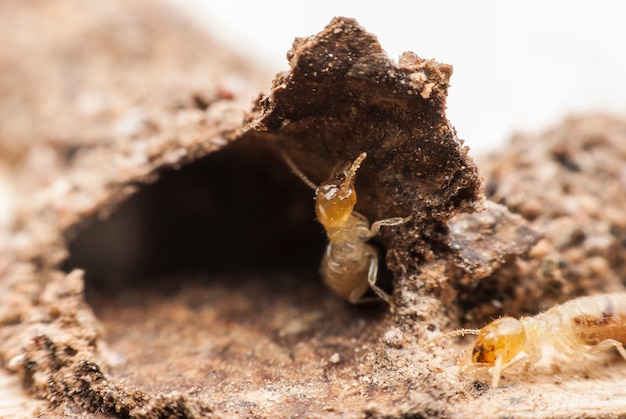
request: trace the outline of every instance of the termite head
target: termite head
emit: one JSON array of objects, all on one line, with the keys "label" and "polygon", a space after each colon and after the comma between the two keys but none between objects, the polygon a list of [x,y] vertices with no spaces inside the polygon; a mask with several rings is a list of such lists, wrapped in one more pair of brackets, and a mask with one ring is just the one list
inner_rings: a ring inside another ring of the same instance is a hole
[{"label": "termite head", "polygon": [[471,351],[463,362],[464,364],[468,362],[476,364],[481,364],[486,367],[494,366],[499,358],[501,363],[505,364],[509,362],[518,354],[523,350],[526,339],[526,333],[524,328],[520,321],[512,317],[502,317],[495,320],[480,330],[475,343]]},{"label": "termite head", "polygon": [[472,349],[466,355],[461,363],[461,370],[467,372],[477,367],[494,367],[493,373],[493,386],[497,388],[500,373],[524,348],[527,338],[525,328],[519,320],[511,317],[502,317],[493,321],[479,331],[476,341]]},{"label": "termite head", "polygon": [[350,166],[349,168],[333,173],[329,180],[320,184],[316,191],[316,214],[319,221],[324,227],[329,228],[337,227],[345,223],[352,213],[357,201],[356,191],[354,185],[355,174],[366,156],[366,152],[362,152]]}]

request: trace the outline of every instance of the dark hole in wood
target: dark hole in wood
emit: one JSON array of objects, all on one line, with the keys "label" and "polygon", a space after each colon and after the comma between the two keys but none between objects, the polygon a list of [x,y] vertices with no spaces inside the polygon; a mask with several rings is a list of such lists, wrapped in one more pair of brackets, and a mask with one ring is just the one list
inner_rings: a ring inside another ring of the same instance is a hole
[{"label": "dark hole in wood", "polygon": [[[107,220],[94,222],[69,243],[70,256],[63,267],[66,272],[78,267],[85,270],[87,297],[95,292],[116,293],[123,289],[146,288],[171,294],[184,286],[177,278],[208,280],[212,278],[262,276],[290,273],[299,278],[321,282],[318,272],[326,241],[322,226],[315,220],[313,192],[288,170],[278,153],[262,141],[243,140],[177,170],[166,171],[156,183],[146,186],[118,207]],[[381,262],[378,282],[390,291],[390,274]]]}]

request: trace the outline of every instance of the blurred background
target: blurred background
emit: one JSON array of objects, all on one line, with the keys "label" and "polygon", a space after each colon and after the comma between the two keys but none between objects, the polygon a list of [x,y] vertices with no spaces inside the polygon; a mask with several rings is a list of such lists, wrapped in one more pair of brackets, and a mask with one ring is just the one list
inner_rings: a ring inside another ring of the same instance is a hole
[{"label": "blurred background", "polygon": [[502,145],[514,131],[538,131],[573,113],[600,112],[626,113],[626,56],[624,52],[626,3],[615,1],[586,2],[561,0],[548,2],[535,0],[521,2],[477,1],[445,1],[379,2],[318,0],[314,2],[297,2],[282,0],[267,0],[262,2],[187,0],[166,0],[184,11],[222,42],[254,59],[274,73],[288,68],[285,55],[295,37],[309,36],[318,32],[335,16],[355,17],[365,29],[376,35],[389,56],[395,59],[404,51],[413,51],[423,58],[431,58],[455,66],[448,101],[448,118],[476,154]]}]

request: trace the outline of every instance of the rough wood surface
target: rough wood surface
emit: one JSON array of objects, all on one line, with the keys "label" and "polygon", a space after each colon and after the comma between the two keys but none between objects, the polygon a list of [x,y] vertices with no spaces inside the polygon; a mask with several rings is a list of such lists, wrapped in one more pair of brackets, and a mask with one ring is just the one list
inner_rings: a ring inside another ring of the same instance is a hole
[{"label": "rough wood surface", "polygon": [[[612,358],[594,365],[594,376],[566,367],[505,375],[501,388],[492,389],[481,379],[459,375],[457,365],[464,343],[442,340],[424,349],[423,340],[460,325],[479,327],[491,316],[531,314],[576,295],[621,289],[625,271],[626,121],[599,116],[572,119],[546,133],[514,140],[506,150],[481,162],[487,201],[476,166],[444,113],[451,66],[406,53],[396,62],[386,57],[376,39],[351,19],[337,18],[318,34],[297,40],[288,55],[290,70],[276,76],[267,95],[258,100],[260,71],[220,49],[168,11],[148,2],[94,4],[69,1],[48,3],[1,4],[6,63],[20,63],[24,96],[9,89],[16,66],[0,70],[0,87],[12,93],[1,97],[0,148],[12,188],[7,220],[0,229],[0,359],[36,400],[27,406],[34,415],[76,417],[457,417],[479,416],[588,417],[626,415],[626,365]],[[412,222],[383,231],[375,240],[389,270],[380,274],[383,287],[393,288],[394,310],[382,304],[351,306],[324,289],[317,271],[325,243],[320,226],[314,222],[312,191],[291,173],[277,151],[284,150],[316,183],[326,178],[333,167],[366,150],[369,155],[357,177],[358,209],[371,220],[412,214]],[[22,31],[12,22],[32,20],[43,34],[62,19],[64,29],[41,50],[27,48],[39,37]]]}]

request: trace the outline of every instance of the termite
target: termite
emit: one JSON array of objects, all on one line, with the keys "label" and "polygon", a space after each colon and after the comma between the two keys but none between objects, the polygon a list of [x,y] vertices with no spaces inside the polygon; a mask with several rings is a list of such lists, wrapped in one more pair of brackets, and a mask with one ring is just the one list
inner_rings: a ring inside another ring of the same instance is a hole
[{"label": "termite", "polygon": [[534,316],[517,319],[507,316],[496,319],[481,329],[461,329],[438,336],[428,341],[424,345],[439,339],[472,334],[478,335],[474,345],[464,356],[460,364],[461,372],[476,375],[491,369],[491,384],[494,389],[498,386],[503,371],[524,362],[529,367],[537,364],[542,358],[542,348],[550,346],[562,355],[575,361],[581,361],[584,365],[588,365],[587,356],[597,354],[615,348],[625,360],[626,352],[623,346],[626,342],[626,294],[602,294],[573,299]]},{"label": "termite", "polygon": [[328,180],[317,186],[303,173],[287,155],[283,153],[283,157],[291,169],[301,180],[315,191],[315,207],[317,219],[325,229],[329,240],[320,269],[324,281],[333,292],[352,303],[360,303],[372,301],[364,296],[369,287],[389,305],[393,306],[392,297],[376,285],[379,258],[376,249],[366,242],[376,235],[382,226],[396,226],[406,222],[412,217],[394,217],[376,221],[370,226],[367,218],[353,210],[357,201],[355,186],[356,173],[367,155],[364,151],[352,163],[332,172]]}]

